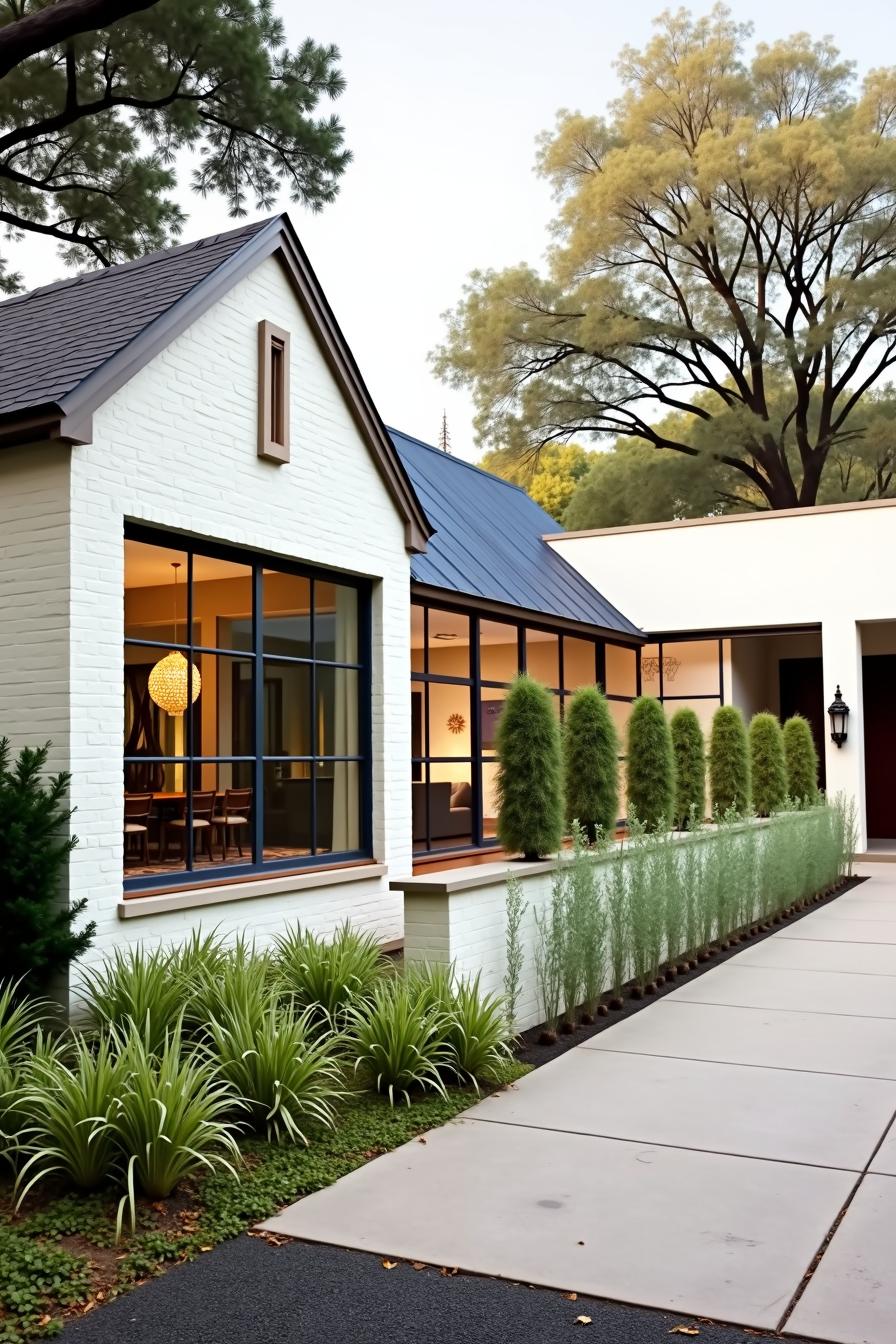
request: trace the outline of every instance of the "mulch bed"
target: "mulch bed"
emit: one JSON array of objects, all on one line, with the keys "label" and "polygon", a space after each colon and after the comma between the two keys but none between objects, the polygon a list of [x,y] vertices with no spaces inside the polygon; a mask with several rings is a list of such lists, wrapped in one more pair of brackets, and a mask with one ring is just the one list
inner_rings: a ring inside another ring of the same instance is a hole
[{"label": "mulch bed", "polygon": [[842,895],[867,880],[865,876],[854,876],[845,880],[828,894],[791,913],[776,918],[767,929],[750,930],[739,935],[739,940],[722,949],[718,943],[710,944],[708,960],[699,962],[685,974],[676,974],[658,986],[652,994],[632,998],[633,981],[624,986],[622,1007],[609,1009],[612,996],[608,991],[602,996],[601,1003],[606,1009],[606,1015],[596,1017],[593,1023],[579,1024],[573,1032],[566,1034],[561,1031],[554,1043],[544,1044],[540,1041],[545,1025],[535,1026],[521,1033],[515,1053],[516,1060],[535,1068],[550,1062],[570,1049],[652,1004],[681,985],[692,981],[745,949],[748,945],[757,943],[836,900]]}]

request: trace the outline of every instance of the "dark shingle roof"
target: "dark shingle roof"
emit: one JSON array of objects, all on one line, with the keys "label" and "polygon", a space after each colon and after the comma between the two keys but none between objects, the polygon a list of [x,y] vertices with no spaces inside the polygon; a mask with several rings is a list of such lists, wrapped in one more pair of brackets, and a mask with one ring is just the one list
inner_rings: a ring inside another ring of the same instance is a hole
[{"label": "dark shingle roof", "polygon": [[234,254],[273,221],[264,219],[231,231],[148,255],[129,263],[68,278],[0,303],[0,416],[57,403]]},{"label": "dark shingle roof", "polygon": [[521,489],[469,463],[390,428],[389,433],[435,532],[425,553],[412,556],[412,579],[420,584],[520,608],[526,611],[585,623],[643,639],[643,632],[626,618],[541,538],[546,534],[562,531],[561,526]]}]

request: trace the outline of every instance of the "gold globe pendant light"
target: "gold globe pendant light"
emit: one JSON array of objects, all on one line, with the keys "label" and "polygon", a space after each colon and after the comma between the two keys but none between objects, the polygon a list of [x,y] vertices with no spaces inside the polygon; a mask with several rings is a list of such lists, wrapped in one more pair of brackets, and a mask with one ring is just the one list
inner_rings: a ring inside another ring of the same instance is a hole
[{"label": "gold globe pendant light", "polygon": [[[190,668],[184,655],[178,651],[172,651],[154,665],[150,673],[148,681],[148,690],[151,698],[156,705],[172,717],[181,717],[189,705],[197,701],[201,688],[201,676],[195,665]],[[180,562],[171,562],[174,573],[174,636],[177,643],[177,572],[180,567]]]}]

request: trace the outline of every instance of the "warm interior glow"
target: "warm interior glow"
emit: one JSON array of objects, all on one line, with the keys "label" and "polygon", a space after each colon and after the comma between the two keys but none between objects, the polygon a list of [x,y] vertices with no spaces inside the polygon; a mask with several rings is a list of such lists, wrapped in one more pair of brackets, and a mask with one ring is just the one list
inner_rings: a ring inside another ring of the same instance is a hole
[{"label": "warm interior glow", "polygon": [[179,651],[172,651],[157,663],[150,672],[148,682],[149,694],[156,705],[172,717],[182,716],[190,703],[195,703],[201,691],[201,677],[196,665],[192,666],[192,686],[188,685],[190,679],[187,659]]}]

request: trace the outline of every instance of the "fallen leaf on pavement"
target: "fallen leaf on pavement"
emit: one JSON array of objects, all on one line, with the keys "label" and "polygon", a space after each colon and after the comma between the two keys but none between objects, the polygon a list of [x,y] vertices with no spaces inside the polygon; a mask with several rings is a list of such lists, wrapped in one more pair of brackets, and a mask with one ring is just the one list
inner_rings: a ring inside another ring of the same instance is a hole
[{"label": "fallen leaf on pavement", "polygon": [[573,1292],[568,1292],[563,1295],[566,1300],[575,1302],[577,1299],[577,1293]]},{"label": "fallen leaf on pavement", "polygon": [[418,1138],[418,1142],[425,1145],[427,1142],[427,1140],[425,1136],[421,1136]]},{"label": "fallen leaf on pavement", "polygon": [[419,1271],[424,1269],[427,1267],[425,1262],[415,1261],[417,1262],[412,1262],[412,1267],[415,1271]]},{"label": "fallen leaf on pavement", "polygon": [[695,1326],[681,1325],[677,1325],[667,1332],[673,1334],[677,1334],[689,1336],[696,1336],[700,1334],[699,1328]]},{"label": "fallen leaf on pavement", "polygon": [[381,1263],[383,1268],[387,1270],[391,1270],[397,1267],[398,1261],[392,1261],[387,1259],[383,1259]]},{"label": "fallen leaf on pavement", "polygon": [[457,1267],[450,1268],[444,1266],[439,1269],[440,1276],[456,1276],[459,1272]]},{"label": "fallen leaf on pavement", "polygon": [[592,1322],[592,1317],[585,1315],[581,1315],[576,1318],[576,1323],[582,1325],[590,1325]]}]

